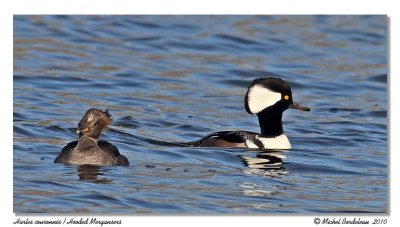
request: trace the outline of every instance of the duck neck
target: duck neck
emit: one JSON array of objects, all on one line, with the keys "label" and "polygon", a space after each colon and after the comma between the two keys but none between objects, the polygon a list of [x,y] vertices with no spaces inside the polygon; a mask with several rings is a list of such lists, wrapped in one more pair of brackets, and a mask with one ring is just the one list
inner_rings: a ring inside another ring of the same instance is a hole
[{"label": "duck neck", "polygon": [[79,138],[78,145],[79,147],[84,149],[90,147],[97,146],[98,139],[92,138],[88,136],[84,135]]},{"label": "duck neck", "polygon": [[261,131],[261,136],[264,137],[270,138],[279,136],[284,133],[282,123],[282,112],[280,111],[275,111],[266,109],[257,114]]}]

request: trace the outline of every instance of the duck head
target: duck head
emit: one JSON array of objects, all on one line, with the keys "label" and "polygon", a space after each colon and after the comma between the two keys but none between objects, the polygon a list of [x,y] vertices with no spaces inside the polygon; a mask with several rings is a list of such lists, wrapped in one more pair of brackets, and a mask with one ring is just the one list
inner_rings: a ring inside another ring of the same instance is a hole
[{"label": "duck head", "polygon": [[88,110],[87,110],[80,122],[79,121],[77,132],[80,136],[85,135],[89,137],[94,139],[98,139],[99,138],[101,133],[106,127],[112,123],[111,115],[109,114],[108,110],[103,111],[103,110],[92,108]]},{"label": "duck head", "polygon": [[291,88],[289,84],[283,80],[279,78],[269,77],[271,78],[259,78],[254,80],[250,85],[246,94],[245,99],[245,105],[246,111],[250,114],[258,114],[264,111],[269,110],[282,113],[289,108],[299,110],[306,111],[310,111],[310,108],[302,106],[295,102],[293,100]]}]

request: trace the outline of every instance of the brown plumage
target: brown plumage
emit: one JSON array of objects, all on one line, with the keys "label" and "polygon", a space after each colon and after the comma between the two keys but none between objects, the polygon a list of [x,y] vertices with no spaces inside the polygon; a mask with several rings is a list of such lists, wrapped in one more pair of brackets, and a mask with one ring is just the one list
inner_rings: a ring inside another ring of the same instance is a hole
[{"label": "brown plumage", "polygon": [[120,165],[125,166],[129,165],[128,159],[124,156],[120,154],[118,148],[106,141],[102,140],[98,140],[102,131],[108,127],[112,122],[111,116],[107,110],[103,111],[98,109],[93,108],[89,110],[88,109],[78,125],[77,133],[79,133],[79,140],[71,142],[64,147],[58,157],[54,161],[54,163],[59,163],[77,165],[95,165],[99,166],[104,165]]}]

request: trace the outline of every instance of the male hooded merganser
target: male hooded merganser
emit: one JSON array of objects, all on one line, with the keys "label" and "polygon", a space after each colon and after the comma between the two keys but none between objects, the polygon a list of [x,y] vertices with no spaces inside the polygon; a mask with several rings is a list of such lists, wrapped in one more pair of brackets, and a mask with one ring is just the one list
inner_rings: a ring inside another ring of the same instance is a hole
[{"label": "male hooded merganser", "polygon": [[282,125],[282,113],[288,108],[306,111],[311,111],[308,107],[301,106],[293,101],[291,89],[288,83],[281,79],[272,77],[268,78],[259,78],[254,80],[249,87],[245,97],[245,109],[250,114],[256,114],[258,117],[259,123],[261,130],[261,134],[245,131],[226,131],[216,132],[196,141],[188,143],[189,146],[198,147],[235,147],[267,149],[290,149],[291,145],[287,137],[284,133]]},{"label": "male hooded merganser", "polygon": [[98,140],[102,131],[112,122],[111,116],[108,111],[104,111],[92,108],[93,109],[88,109],[78,125],[77,133],[79,133],[79,140],[71,142],[64,147],[58,157],[54,161],[54,163],[59,163],[77,165],[93,165],[97,166],[108,165],[113,165],[128,166],[129,162],[127,158],[119,153],[118,148],[109,142],[102,140]]}]

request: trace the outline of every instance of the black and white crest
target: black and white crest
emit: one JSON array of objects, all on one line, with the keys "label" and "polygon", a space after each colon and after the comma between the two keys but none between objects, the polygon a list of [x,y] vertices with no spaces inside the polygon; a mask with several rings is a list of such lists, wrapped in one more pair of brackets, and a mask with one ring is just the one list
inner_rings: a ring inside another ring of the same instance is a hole
[{"label": "black and white crest", "polygon": [[[291,89],[288,83],[283,80],[279,78],[269,77],[271,78],[259,78],[254,80],[250,85],[246,94],[245,99],[245,107],[247,112],[251,114],[256,114],[269,107],[274,105],[283,99],[286,95],[291,101]],[[284,101],[289,101],[288,99]]]}]

